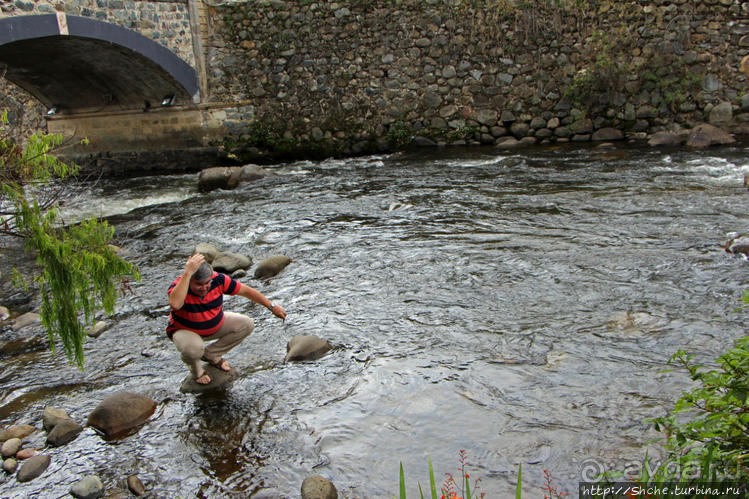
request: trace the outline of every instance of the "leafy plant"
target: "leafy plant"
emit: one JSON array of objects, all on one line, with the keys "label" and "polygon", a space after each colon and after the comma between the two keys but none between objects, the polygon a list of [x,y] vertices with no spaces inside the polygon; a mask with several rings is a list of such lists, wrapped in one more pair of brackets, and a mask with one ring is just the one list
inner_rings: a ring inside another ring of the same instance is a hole
[{"label": "leafy plant", "polygon": [[[82,370],[84,361],[83,344],[86,338],[85,328],[93,323],[97,310],[102,309],[107,313],[113,312],[117,294],[116,280],[125,283],[128,277],[141,278],[136,268],[118,256],[110,244],[114,229],[105,222],[92,219],[73,226],[66,225],[60,218],[57,210],[59,190],[48,188],[53,179],[66,180],[78,172],[77,166],[64,163],[51,154],[62,144],[62,135],[34,134],[23,147],[12,139],[7,129],[7,111],[0,115],[0,234],[24,239],[26,252],[35,254],[40,273],[33,277],[41,292],[41,321],[48,334],[51,349],[55,351],[55,341],[58,337],[62,342],[69,361],[74,361]],[[20,281],[20,273],[14,269],[12,281]]]},{"label": "leafy plant", "polygon": [[[688,371],[692,380],[701,385],[682,395],[669,415],[653,419],[656,430],[665,432],[667,436],[666,444],[669,455],[662,468],[675,464],[679,469],[696,464],[700,471],[700,479],[713,480],[726,477],[736,480],[746,480],[749,475],[745,462],[749,454],[749,405],[746,398],[749,391],[749,336],[736,341],[734,348],[719,357],[716,368],[708,368],[694,362],[692,355],[680,350],[672,358],[670,363],[678,365]],[[678,417],[683,414],[691,414],[691,419],[682,423]],[[746,292],[743,301],[748,302]]]},{"label": "leafy plant", "polygon": [[386,135],[388,142],[392,147],[397,148],[410,144],[413,140],[413,132],[403,121],[397,121],[388,128]]},{"label": "leafy plant", "polygon": [[589,46],[591,54],[595,54],[595,58],[592,64],[582,69],[575,74],[571,83],[564,91],[565,96],[577,105],[584,107],[591,107],[598,96],[603,93],[615,90],[621,87],[621,81],[628,70],[629,66],[625,55],[622,51],[625,45],[619,35],[613,35],[599,31],[592,35]]}]

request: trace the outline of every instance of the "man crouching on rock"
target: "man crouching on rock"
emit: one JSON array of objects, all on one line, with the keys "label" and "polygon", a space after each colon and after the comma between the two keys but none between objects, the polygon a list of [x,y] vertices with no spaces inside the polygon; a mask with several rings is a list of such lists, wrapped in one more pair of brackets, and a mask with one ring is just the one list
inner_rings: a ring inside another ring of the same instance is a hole
[{"label": "man crouching on rock", "polygon": [[230,366],[222,356],[242,342],[254,329],[253,319],[244,315],[223,310],[223,294],[240,295],[267,308],[276,316],[282,320],[286,318],[286,313],[281,306],[272,304],[269,299],[253,288],[239,282],[224,274],[214,272],[201,253],[192,256],[187,260],[183,274],[172,283],[167,291],[171,312],[167,329],[167,334],[181,354],[181,358],[188,366],[196,382],[205,385],[211,382],[210,376],[203,371],[201,359],[223,371],[230,372]]}]

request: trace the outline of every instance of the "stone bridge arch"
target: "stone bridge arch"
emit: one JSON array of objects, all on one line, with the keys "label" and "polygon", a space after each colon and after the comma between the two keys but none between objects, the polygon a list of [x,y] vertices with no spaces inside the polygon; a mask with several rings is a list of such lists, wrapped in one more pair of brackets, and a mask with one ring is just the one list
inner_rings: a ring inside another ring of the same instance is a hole
[{"label": "stone bridge arch", "polygon": [[200,102],[199,80],[197,71],[164,46],[136,32],[123,27],[89,18],[58,13],[54,14],[19,16],[0,19],[0,72],[5,72],[5,78],[27,91],[49,108],[56,108],[64,114],[80,112],[147,109],[160,106],[165,98],[173,96],[169,104],[187,104]]}]

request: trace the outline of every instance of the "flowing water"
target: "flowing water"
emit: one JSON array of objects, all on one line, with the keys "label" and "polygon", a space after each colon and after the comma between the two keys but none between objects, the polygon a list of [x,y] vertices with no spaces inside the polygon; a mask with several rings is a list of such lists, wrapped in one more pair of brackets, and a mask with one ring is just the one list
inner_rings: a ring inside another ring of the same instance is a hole
[{"label": "flowing water", "polygon": [[[470,472],[490,498],[514,497],[518,468],[522,464],[524,497],[543,497],[544,469],[550,470],[556,483],[576,494],[577,483],[605,470],[630,470],[643,460],[654,431],[643,419],[664,414],[690,383],[684,372],[662,372],[676,349],[687,349],[709,362],[745,333],[739,299],[747,283],[747,260],[725,253],[720,246],[730,231],[746,231],[748,194],[741,181],[749,169],[748,146],[699,151],[669,151],[627,148],[609,152],[572,147],[505,153],[490,149],[442,149],[425,153],[285,164],[268,167],[273,175],[230,191],[198,194],[196,175],[101,180],[85,185],[66,205],[66,217],[105,216],[117,227],[116,238],[144,276],[119,303],[109,331],[86,344],[86,372],[68,366],[62,354],[49,354],[41,334],[3,332],[0,424],[39,423],[43,407],[60,406],[81,423],[105,396],[123,390],[146,394],[159,402],[156,413],[135,435],[107,442],[88,427],[73,443],[47,451],[54,458],[46,474],[25,485],[3,475],[0,496],[64,497],[81,476],[96,472],[109,487],[136,472],[155,497],[298,497],[302,480],[313,473],[329,477],[343,497],[392,497],[397,493],[400,462],[405,468],[409,497],[418,497],[418,484],[428,489],[427,459],[431,458],[439,483],[445,472],[457,472],[459,450],[467,450]],[[276,252],[290,255],[294,263],[268,282],[242,279],[288,310],[286,324],[241,297],[227,298],[226,308],[253,316],[256,332],[227,357],[242,375],[225,391],[208,396],[185,395],[178,389],[187,372],[165,334],[167,288],[198,241],[261,259]],[[327,337],[337,348],[319,361],[282,364],[286,342],[297,333]]]}]

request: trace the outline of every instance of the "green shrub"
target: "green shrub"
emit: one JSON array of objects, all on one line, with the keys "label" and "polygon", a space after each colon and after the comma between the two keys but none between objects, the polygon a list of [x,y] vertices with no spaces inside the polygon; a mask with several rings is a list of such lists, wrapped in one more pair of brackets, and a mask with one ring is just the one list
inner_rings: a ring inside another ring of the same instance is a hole
[{"label": "green shrub", "polygon": [[[699,386],[681,396],[669,414],[653,420],[656,430],[665,432],[667,436],[666,446],[669,452],[667,459],[660,467],[664,471],[670,468],[682,470],[691,468],[699,471],[699,480],[717,480],[726,478],[747,482],[749,475],[745,461],[749,458],[749,405],[746,400],[749,389],[749,336],[737,341],[732,349],[717,358],[717,367],[711,368],[695,363],[692,355],[680,350],[672,358],[670,362],[687,370],[692,380],[698,382]],[[680,421],[680,415],[691,415],[686,422]],[[743,300],[749,301],[745,292]]]}]

